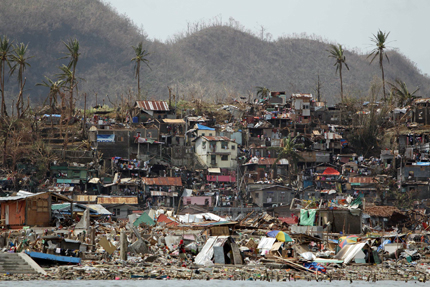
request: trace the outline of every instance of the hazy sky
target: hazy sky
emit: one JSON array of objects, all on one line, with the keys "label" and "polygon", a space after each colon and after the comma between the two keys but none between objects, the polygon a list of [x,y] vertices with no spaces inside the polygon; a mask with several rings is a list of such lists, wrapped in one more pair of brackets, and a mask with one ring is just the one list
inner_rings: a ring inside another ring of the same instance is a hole
[{"label": "hazy sky", "polygon": [[299,34],[304,32],[321,36],[331,41],[340,43],[349,49],[356,48],[365,53],[373,48],[370,37],[380,29],[389,32],[388,46],[398,50],[412,60],[423,73],[430,74],[430,49],[426,43],[430,42],[429,31],[430,27],[428,17],[430,10],[430,0],[424,0],[262,0],[123,0],[104,0],[112,5],[121,14],[125,14],[139,26],[143,27],[149,38],[164,41],[175,34],[186,30],[187,24],[202,21],[210,21],[217,17],[226,22],[232,17],[247,29],[257,32],[263,27],[276,38],[283,35]]}]

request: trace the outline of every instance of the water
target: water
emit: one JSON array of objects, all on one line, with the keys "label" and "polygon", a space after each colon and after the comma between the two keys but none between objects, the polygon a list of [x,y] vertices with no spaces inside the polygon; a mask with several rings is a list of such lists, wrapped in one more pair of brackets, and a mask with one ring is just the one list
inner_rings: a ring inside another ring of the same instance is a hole
[{"label": "water", "polygon": [[370,287],[374,285],[385,287],[417,286],[425,286],[429,283],[421,283],[418,281],[410,281],[407,283],[399,281],[379,281],[375,283],[362,281],[354,281],[351,285],[349,281],[318,282],[313,281],[279,282],[249,281],[209,280],[211,281],[193,280],[189,281],[183,280],[119,280],[115,281],[105,280],[100,281],[92,280],[71,280],[69,281],[0,281],[0,286],[15,287],[41,286],[46,287],[124,287],[173,287],[171,286],[180,287],[202,287],[203,283],[205,287],[257,287],[264,286],[268,287],[295,286],[305,287],[324,286],[339,287],[354,286],[365,286]]}]

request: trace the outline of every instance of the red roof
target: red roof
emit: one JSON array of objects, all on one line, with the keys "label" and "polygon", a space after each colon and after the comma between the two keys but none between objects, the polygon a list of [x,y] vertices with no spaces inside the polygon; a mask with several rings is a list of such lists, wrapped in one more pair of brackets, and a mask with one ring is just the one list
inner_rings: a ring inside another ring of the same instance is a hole
[{"label": "red roof", "polygon": [[142,177],[142,182],[147,185],[169,186],[182,186],[182,181],[180,177],[162,177],[152,178]]},{"label": "red roof", "polygon": [[169,111],[169,106],[167,102],[165,101],[136,101],[135,106],[143,110],[158,111]]},{"label": "red roof", "polygon": [[340,172],[333,168],[329,167],[327,168],[326,168],[322,174],[325,175],[340,175]]},{"label": "red roof", "polygon": [[288,224],[289,225],[293,225],[298,223],[298,222],[297,218],[289,217],[279,217],[278,219],[283,222]]},{"label": "red roof", "polygon": [[172,225],[176,226],[180,225],[176,222],[167,217],[166,215],[162,214],[157,218],[157,222],[165,222],[167,226],[168,225]]}]

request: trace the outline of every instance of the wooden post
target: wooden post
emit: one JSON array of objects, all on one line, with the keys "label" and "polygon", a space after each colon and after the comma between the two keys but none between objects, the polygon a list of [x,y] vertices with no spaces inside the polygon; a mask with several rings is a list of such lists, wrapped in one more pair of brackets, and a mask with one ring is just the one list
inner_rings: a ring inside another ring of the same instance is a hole
[{"label": "wooden post", "polygon": [[[88,94],[84,93],[84,117],[83,130],[83,134],[85,138],[86,135],[86,114],[87,95]],[[52,114],[51,116],[51,122],[52,120]]]},{"label": "wooden post", "polygon": [[125,231],[126,230],[121,230],[120,237],[120,259],[126,261],[127,259],[127,237]]},{"label": "wooden post", "polygon": [[95,251],[95,228],[90,226],[90,234],[91,246],[92,244],[91,248],[91,251]]}]

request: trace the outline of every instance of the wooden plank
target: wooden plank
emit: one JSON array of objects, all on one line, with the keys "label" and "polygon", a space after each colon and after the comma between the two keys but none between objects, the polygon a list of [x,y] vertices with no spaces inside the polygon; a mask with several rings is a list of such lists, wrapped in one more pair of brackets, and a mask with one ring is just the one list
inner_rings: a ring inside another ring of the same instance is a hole
[{"label": "wooden plank", "polygon": [[233,256],[233,261],[235,265],[241,265],[243,264],[242,259],[238,245],[236,243],[232,243],[231,245]]}]

